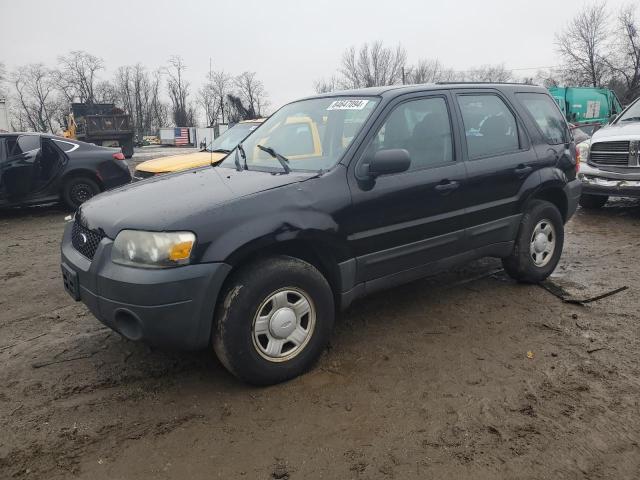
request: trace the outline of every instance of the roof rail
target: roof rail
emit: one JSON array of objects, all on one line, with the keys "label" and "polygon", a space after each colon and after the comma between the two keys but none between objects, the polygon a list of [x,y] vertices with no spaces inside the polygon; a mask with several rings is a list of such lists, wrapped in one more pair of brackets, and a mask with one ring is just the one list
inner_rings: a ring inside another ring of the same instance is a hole
[{"label": "roof rail", "polygon": [[463,84],[494,84],[515,85],[523,85],[536,86],[538,85],[521,82],[510,82],[488,81],[441,81],[439,82],[435,82],[436,85],[440,85]]}]

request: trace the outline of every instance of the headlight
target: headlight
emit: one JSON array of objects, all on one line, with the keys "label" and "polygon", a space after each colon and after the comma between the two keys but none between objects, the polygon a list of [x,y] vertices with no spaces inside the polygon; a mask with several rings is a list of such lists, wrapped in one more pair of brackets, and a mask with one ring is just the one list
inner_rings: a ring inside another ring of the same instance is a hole
[{"label": "headlight", "polygon": [[589,139],[576,145],[577,168],[579,169],[580,162],[586,162],[588,159],[590,147],[591,140]]},{"label": "headlight", "polygon": [[117,236],[112,247],[112,261],[119,264],[151,268],[161,268],[172,267],[189,264],[191,254],[196,238],[192,232],[153,232],[130,230],[123,230]]}]

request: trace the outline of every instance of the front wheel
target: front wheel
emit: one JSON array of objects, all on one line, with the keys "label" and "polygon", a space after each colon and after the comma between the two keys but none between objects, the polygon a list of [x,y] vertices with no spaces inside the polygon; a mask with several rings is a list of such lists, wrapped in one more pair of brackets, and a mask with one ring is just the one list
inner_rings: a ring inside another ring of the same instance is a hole
[{"label": "front wheel", "polygon": [[597,209],[601,208],[605,205],[608,200],[608,196],[604,195],[600,195],[582,194],[580,198],[579,203],[583,208],[588,209]]},{"label": "front wheel", "polygon": [[79,177],[73,177],[67,180],[64,185],[62,191],[62,199],[66,206],[73,210],[75,210],[83,203],[99,193],[100,193],[100,187],[95,181],[90,178],[83,176]]},{"label": "front wheel", "polygon": [[562,217],[557,207],[549,202],[541,200],[535,200],[530,203],[521,220],[519,230],[512,253],[502,260],[503,266],[508,275],[521,282],[530,283],[538,283],[544,280],[553,272],[559,261],[562,252],[564,239],[564,225]]},{"label": "front wheel", "polygon": [[311,264],[295,258],[283,256],[276,256],[247,265],[233,275],[225,289],[215,316],[212,342],[217,356],[229,371],[245,382],[256,385],[267,385],[279,383],[295,377],[307,371],[319,357],[329,340],[335,317],[333,296],[330,286],[321,273]]}]

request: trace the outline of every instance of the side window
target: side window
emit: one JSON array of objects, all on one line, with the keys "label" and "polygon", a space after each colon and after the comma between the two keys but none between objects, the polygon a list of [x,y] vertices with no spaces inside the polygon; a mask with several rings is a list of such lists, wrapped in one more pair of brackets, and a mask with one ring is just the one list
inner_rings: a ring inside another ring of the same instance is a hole
[{"label": "side window", "polygon": [[449,114],[446,102],[442,97],[431,98],[407,101],[397,106],[389,115],[366,150],[364,168],[366,168],[366,159],[372,157],[376,152],[381,150],[402,148],[409,152],[411,160],[410,171],[454,161],[451,128]]},{"label": "side window", "polygon": [[458,95],[458,101],[463,119],[468,150],[469,158],[474,159],[516,151],[520,149],[517,124],[516,120],[513,114],[501,98],[492,94],[482,94],[478,95]]},{"label": "side window", "polygon": [[547,142],[551,144],[561,144],[569,141],[570,136],[567,124],[564,118],[554,102],[549,96],[543,93],[518,93],[517,96],[526,109],[531,115],[541,131]]},{"label": "side window", "polygon": [[11,155],[17,155],[40,149],[40,137],[36,135],[21,135],[18,139]]},{"label": "side window", "polygon": [[8,137],[6,140],[6,152],[7,156],[11,156],[13,155],[16,144],[16,137]]}]

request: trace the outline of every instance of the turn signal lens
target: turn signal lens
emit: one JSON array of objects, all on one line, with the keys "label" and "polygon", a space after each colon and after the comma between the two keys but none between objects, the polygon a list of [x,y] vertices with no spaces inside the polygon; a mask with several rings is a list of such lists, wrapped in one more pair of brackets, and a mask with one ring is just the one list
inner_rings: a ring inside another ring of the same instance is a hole
[{"label": "turn signal lens", "polygon": [[182,260],[189,259],[193,243],[192,241],[185,241],[173,245],[169,253],[169,259],[173,261],[178,261]]}]

